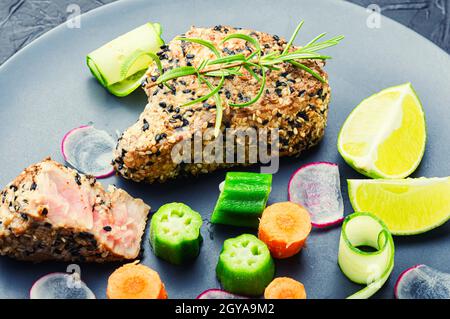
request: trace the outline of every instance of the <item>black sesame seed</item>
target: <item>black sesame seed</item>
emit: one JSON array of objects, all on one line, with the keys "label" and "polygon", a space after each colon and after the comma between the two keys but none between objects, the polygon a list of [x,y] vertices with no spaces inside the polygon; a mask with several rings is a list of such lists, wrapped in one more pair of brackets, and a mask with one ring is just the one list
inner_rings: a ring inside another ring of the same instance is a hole
[{"label": "black sesame seed", "polygon": [[300,92],[299,90],[298,96],[300,97],[304,95],[306,91],[307,90],[301,90]]},{"label": "black sesame seed", "polygon": [[277,89],[276,87],[275,92],[279,97],[282,97],[282,89],[278,88]]},{"label": "black sesame seed", "polygon": [[43,216],[47,216],[48,214],[48,209],[47,208],[43,208],[41,212],[42,217]]},{"label": "black sesame seed", "polygon": [[153,96],[157,95],[159,91],[157,88],[153,93]]},{"label": "black sesame seed", "polygon": [[303,111],[301,111],[297,113],[297,117],[299,117],[305,120],[306,121],[310,120],[309,119],[308,115]]},{"label": "black sesame seed", "polygon": [[28,216],[24,213],[21,213],[20,215],[23,220],[28,220]]},{"label": "black sesame seed", "polygon": [[159,83],[161,84],[158,84],[158,88],[163,89],[163,84]]},{"label": "black sesame seed", "polygon": [[177,113],[181,112],[180,111],[180,107],[177,107],[173,110]]},{"label": "black sesame seed", "polygon": [[322,88],[317,91],[317,95],[320,97],[322,97],[323,93],[323,89]]},{"label": "black sesame seed", "polygon": [[30,189],[32,191],[36,190],[37,186],[38,185],[34,182],[32,182]]},{"label": "black sesame seed", "polygon": [[288,77],[286,76],[290,73],[286,72],[284,72],[279,75],[282,77]]},{"label": "black sesame seed", "polygon": [[167,111],[170,112],[168,113],[173,112],[173,105],[169,105],[167,108]]},{"label": "black sesame seed", "polygon": [[217,25],[212,29],[215,31],[221,31],[222,27],[221,25]]},{"label": "black sesame seed", "polygon": [[150,78],[152,82],[156,82],[157,81],[157,77],[155,76],[151,76]]},{"label": "black sesame seed", "polygon": [[186,94],[190,93],[193,91],[190,89],[184,89],[182,92]]},{"label": "black sesame seed", "polygon": [[166,55],[165,53],[159,56],[160,60],[163,60],[168,59],[167,53]]},{"label": "black sesame seed", "polygon": [[273,35],[273,39],[276,41],[279,41],[280,39],[278,35]]},{"label": "black sesame seed", "polygon": [[194,54],[190,53],[189,52],[186,56],[187,59],[192,59],[196,56]]},{"label": "black sesame seed", "polygon": [[188,120],[183,118],[182,120],[183,122],[182,126],[186,126],[189,125],[189,121]]},{"label": "black sesame seed", "polygon": [[159,47],[161,48],[160,49],[164,51],[168,50],[169,47],[167,45],[163,45]]},{"label": "black sesame seed", "polygon": [[13,185],[9,185],[11,186],[9,188],[13,190],[14,192],[17,191],[18,187],[17,189],[17,186]]},{"label": "black sesame seed", "polygon": [[226,90],[225,91],[225,95],[227,99],[230,99],[231,98],[231,94],[230,91]]},{"label": "black sesame seed", "polygon": [[207,109],[208,110],[216,107],[216,105],[212,105],[206,102],[204,102],[203,105],[203,107]]},{"label": "black sesame seed", "polygon": [[174,119],[182,119],[182,116],[179,114],[175,114],[171,117]]},{"label": "black sesame seed", "polygon": [[155,136],[155,140],[157,143],[163,139],[167,137],[167,134],[163,133],[159,134],[158,134]]},{"label": "black sesame seed", "polygon": [[285,86],[286,86],[288,85],[284,82],[282,82],[278,80],[276,82],[276,87]]},{"label": "black sesame seed", "polygon": [[143,131],[147,131],[149,128],[149,124],[146,119],[143,119],[143,124],[142,129]]},{"label": "black sesame seed", "polygon": [[145,88],[147,84],[147,79],[144,79],[141,83],[141,87],[144,87]]},{"label": "black sesame seed", "polygon": [[263,126],[264,125],[268,124],[269,120],[268,119],[264,119],[262,122]]},{"label": "black sesame seed", "polygon": [[75,182],[79,185],[81,185],[81,176],[77,173],[76,172],[75,178]]},{"label": "black sesame seed", "polygon": [[229,55],[235,55],[236,53],[235,51],[231,50],[226,47],[221,50],[225,53],[227,53]]},{"label": "black sesame seed", "polygon": [[164,108],[168,105],[164,102],[159,102],[159,106],[163,108]]},{"label": "black sesame seed", "polygon": [[111,226],[104,226],[103,229],[104,230],[108,232],[109,232],[113,229],[112,228]]}]

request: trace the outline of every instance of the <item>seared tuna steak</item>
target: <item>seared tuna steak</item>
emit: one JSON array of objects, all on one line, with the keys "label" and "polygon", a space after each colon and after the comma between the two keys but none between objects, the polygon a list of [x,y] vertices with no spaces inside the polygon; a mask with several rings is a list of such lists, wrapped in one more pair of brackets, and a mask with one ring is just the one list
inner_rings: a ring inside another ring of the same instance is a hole
[{"label": "seared tuna steak", "polygon": [[[206,84],[200,84],[196,76],[184,76],[168,82],[168,87],[163,85],[155,86],[151,84],[158,79],[159,73],[157,66],[152,66],[148,72],[144,88],[148,96],[148,104],[137,122],[125,131],[119,140],[115,154],[115,168],[123,177],[137,181],[153,182],[158,181],[162,182],[180,175],[206,173],[231,164],[212,162],[178,163],[172,159],[171,153],[177,143],[187,140],[192,140],[195,134],[204,134],[206,130],[215,126],[216,114],[215,99],[211,98],[204,102],[189,106],[182,105],[207,94],[210,90]],[[250,128],[269,130],[279,128],[279,155],[284,156],[297,155],[318,143],[323,136],[326,124],[330,94],[328,83],[322,83],[309,73],[284,62],[278,70],[267,71],[267,83],[263,94],[257,102],[247,107],[230,107],[229,103],[245,103],[256,95],[261,84],[243,68],[242,75],[233,75],[226,78],[220,93],[223,107],[222,133],[227,128],[240,131]],[[243,40],[235,39],[221,43],[226,36],[233,33],[244,33],[257,39],[261,45],[264,54],[283,51],[286,45],[286,40],[263,32],[220,26],[212,28],[192,28],[184,35],[188,38],[200,38],[212,42],[220,49],[223,56],[238,54],[251,55],[253,48]],[[163,47],[158,54],[161,60],[163,69],[169,70],[175,67],[190,65],[198,67],[204,60],[214,60],[214,54],[206,47],[199,44],[175,39]],[[304,64],[326,79],[327,75],[323,69],[324,62],[319,60],[304,60]],[[215,85],[219,83],[219,78],[209,80]],[[204,148],[209,143],[204,141]]]},{"label": "seared tuna steak", "polygon": [[92,177],[80,174],[50,159],[31,166],[24,171],[0,193],[0,254],[23,260],[39,261],[48,260],[101,262],[136,258],[140,251],[140,245],[150,207],[140,199],[135,199],[123,190],[110,186],[107,191]]}]

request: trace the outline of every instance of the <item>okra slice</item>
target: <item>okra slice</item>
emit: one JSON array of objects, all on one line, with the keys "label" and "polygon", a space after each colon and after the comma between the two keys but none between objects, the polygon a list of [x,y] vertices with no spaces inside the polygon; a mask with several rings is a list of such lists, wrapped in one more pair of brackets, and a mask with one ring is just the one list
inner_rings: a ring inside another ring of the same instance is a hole
[{"label": "okra slice", "polygon": [[229,172],[226,176],[224,188],[220,195],[211,218],[211,223],[248,227],[258,227],[259,219],[265,207],[270,193],[272,180],[272,175],[268,174],[251,173],[243,172]]},{"label": "okra slice", "polygon": [[237,237],[225,240],[216,269],[217,276],[224,290],[237,294],[253,296],[261,295],[264,291],[265,287],[271,282],[274,276],[275,268],[274,262],[266,245],[256,237],[250,234],[244,234]]},{"label": "okra slice", "polygon": [[179,265],[197,257],[199,253],[202,240],[200,230],[202,223],[201,215],[183,203],[171,203],[161,206],[153,216],[151,220],[150,231],[150,243],[155,255],[171,263]]}]

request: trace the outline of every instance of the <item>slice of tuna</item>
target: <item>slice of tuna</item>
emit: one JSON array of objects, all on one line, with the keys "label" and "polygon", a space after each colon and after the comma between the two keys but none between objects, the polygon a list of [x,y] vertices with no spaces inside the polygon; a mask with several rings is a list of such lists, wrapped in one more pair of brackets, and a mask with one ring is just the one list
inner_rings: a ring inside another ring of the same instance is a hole
[{"label": "slice of tuna", "polygon": [[129,259],[135,259],[139,254],[141,246],[141,238],[144,232],[148,213],[151,208],[140,199],[135,199],[124,191],[111,186],[106,191],[94,177],[83,175],[48,158],[27,168],[0,193],[0,254],[9,256],[22,260],[38,261],[51,260],[99,262]]}]

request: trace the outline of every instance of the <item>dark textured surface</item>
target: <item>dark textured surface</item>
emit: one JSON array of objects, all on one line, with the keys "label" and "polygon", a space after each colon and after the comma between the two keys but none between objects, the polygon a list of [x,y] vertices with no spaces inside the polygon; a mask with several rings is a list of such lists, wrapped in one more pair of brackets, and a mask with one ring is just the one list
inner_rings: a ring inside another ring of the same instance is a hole
[{"label": "dark textured surface", "polygon": [[[0,64],[22,47],[52,28],[66,21],[68,15],[67,8],[68,4],[79,4],[82,13],[116,0],[59,0],[55,1],[37,0],[1,0],[0,5]],[[418,32],[450,53],[450,0],[350,0],[348,1],[366,7],[373,3],[379,5],[382,13]]]},{"label": "dark textured surface", "polygon": [[[57,28],[18,53],[8,62],[0,66],[0,135],[4,143],[0,143],[0,185],[5,185],[25,167],[50,155],[57,161],[63,161],[59,148],[62,136],[71,128],[94,121],[95,126],[112,133],[123,130],[136,121],[146,102],[146,95],[140,89],[125,98],[114,97],[96,82],[85,66],[86,54],[112,38],[148,21],[157,20],[164,26],[164,38],[170,39],[192,25],[214,25],[219,23],[252,28],[288,37],[301,17],[307,19],[297,43],[301,44],[323,31],[346,35],[344,43],[329,50],[333,58],[327,65],[332,91],[328,125],[324,139],[317,147],[297,158],[282,158],[279,172],[274,175],[269,203],[287,200],[287,185],[291,174],[302,165],[316,161],[338,162],[346,215],[351,213],[346,184],[346,178],[363,178],[343,162],[335,147],[339,129],[351,110],[364,98],[377,91],[390,86],[411,81],[423,102],[428,124],[428,140],[424,159],[413,176],[450,176],[450,135],[446,133],[450,124],[450,92],[444,85],[449,82],[450,56],[410,30],[385,18],[381,29],[369,29],[366,25],[367,14],[363,8],[340,1],[318,0],[259,0],[260,6],[266,9],[256,11],[251,3],[238,0],[229,0],[219,3],[208,0],[179,0],[151,2],[147,0],[134,0],[126,3],[117,2],[85,15],[80,29]],[[171,298],[193,298],[203,290],[219,286],[214,270],[224,240],[252,230],[217,225],[213,226],[207,222],[219,194],[218,185],[224,178],[225,172],[219,171],[201,178],[180,180],[162,185],[145,185],[133,183],[116,176],[103,180],[103,184],[114,184],[127,190],[131,195],[142,198],[156,210],[164,203],[176,201],[183,202],[202,214],[204,221],[202,232],[204,240],[199,257],[192,263],[181,267],[171,265],[155,257],[145,236],[143,263],[157,270],[161,275]],[[303,282],[310,298],[344,298],[361,287],[352,283],[340,272],[337,261],[340,226],[326,230],[314,230],[308,239],[306,248],[297,256],[276,262],[276,275],[293,277]],[[375,297],[392,299],[395,280],[403,270],[413,265],[423,263],[444,271],[450,272],[450,222],[423,235],[395,238],[396,252],[395,268],[389,280]],[[2,257],[0,261],[0,297],[27,298],[28,290],[36,279],[49,272],[65,271],[67,263],[44,263],[35,265]],[[108,277],[118,264],[92,265],[82,264],[81,276],[99,298],[103,298]],[[238,5],[246,17],[235,13]]]}]

